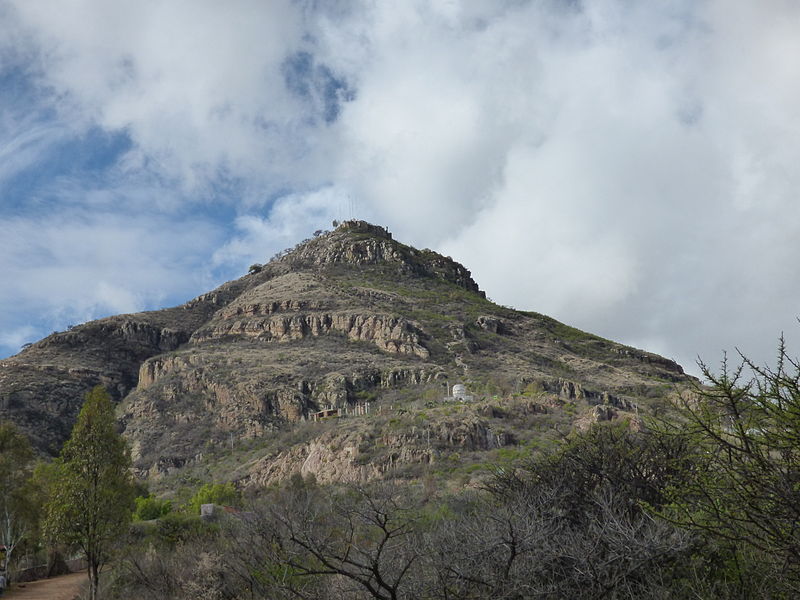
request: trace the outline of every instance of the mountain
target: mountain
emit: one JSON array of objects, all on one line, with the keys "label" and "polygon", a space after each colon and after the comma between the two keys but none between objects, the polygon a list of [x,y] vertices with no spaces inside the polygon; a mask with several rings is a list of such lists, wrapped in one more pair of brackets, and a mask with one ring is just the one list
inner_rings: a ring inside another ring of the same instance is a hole
[{"label": "mountain", "polygon": [[[155,480],[220,477],[263,485],[299,472],[312,473],[324,481],[373,478],[402,467],[417,475],[421,466],[460,469],[550,440],[568,429],[599,420],[625,419],[636,428],[643,413],[661,410],[668,395],[689,380],[679,365],[668,359],[582,332],[541,314],[514,310],[489,301],[466,268],[446,256],[398,243],[386,229],[361,221],[347,221],[331,232],[322,233],[277,256],[266,265],[254,265],[247,275],[175,308],[103,318],[49,336],[0,363],[0,418],[15,421],[42,452],[56,453],[69,434],[86,391],[99,383],[111,391],[139,474]],[[444,400],[456,383],[465,386],[471,401]]]}]

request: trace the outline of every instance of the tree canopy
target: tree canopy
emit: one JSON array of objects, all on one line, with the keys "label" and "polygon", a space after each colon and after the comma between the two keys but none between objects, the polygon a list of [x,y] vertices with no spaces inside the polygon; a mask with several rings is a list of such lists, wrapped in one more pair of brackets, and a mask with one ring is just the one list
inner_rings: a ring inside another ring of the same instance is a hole
[{"label": "tree canopy", "polygon": [[13,556],[14,551],[20,543],[32,539],[32,535],[37,523],[36,518],[35,502],[31,502],[31,471],[34,459],[34,454],[28,440],[13,424],[2,422],[0,426],[0,545],[5,547],[5,560],[0,562],[0,566],[7,578],[7,568]]},{"label": "tree canopy", "polygon": [[113,405],[107,391],[99,385],[88,393],[70,438],[63,447],[58,463],[59,483],[51,492],[45,524],[45,532],[51,539],[79,547],[89,563],[90,599],[97,598],[97,587],[100,568],[108,558],[114,540],[125,531],[131,519],[135,489],[130,472],[130,456],[124,440],[117,432]]},{"label": "tree canopy", "polygon": [[230,505],[235,505],[239,503],[240,499],[240,494],[232,483],[209,483],[202,485],[189,501],[187,507],[191,514],[199,514],[201,506],[205,504]]},{"label": "tree canopy", "polygon": [[679,525],[702,533],[730,549],[733,570],[743,575],[742,580],[753,580],[756,572],[780,583],[780,592],[796,598],[800,591],[800,364],[789,356],[781,337],[776,365],[761,367],[742,355],[740,364],[732,368],[725,358],[718,374],[704,364],[699,364],[709,384],[681,397],[679,419],[659,423],[660,434],[688,440],[691,468],[684,469],[684,477],[666,490],[669,503],[659,514]]}]

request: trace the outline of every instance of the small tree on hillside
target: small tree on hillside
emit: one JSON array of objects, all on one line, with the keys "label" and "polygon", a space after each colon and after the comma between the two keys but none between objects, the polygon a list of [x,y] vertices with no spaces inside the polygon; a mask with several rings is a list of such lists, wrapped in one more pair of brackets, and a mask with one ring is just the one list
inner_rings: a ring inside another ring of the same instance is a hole
[{"label": "small tree on hillside", "polygon": [[[725,544],[732,544],[740,558],[735,558],[736,568],[743,581],[752,579],[752,573],[765,573],[765,567],[770,567],[781,576],[774,578],[792,598],[800,594],[800,363],[790,357],[781,338],[776,367],[760,367],[744,356],[739,366],[731,369],[725,359],[718,374],[703,364],[699,364],[710,386],[697,388],[694,394],[684,396],[679,408],[684,419],[680,424],[665,422],[660,424],[661,434],[688,437],[694,449],[693,468],[687,471],[688,477],[670,490],[671,506],[661,514],[680,524],[701,531]],[[746,567],[741,566],[754,557],[757,564]]]},{"label": "small tree on hillside", "polygon": [[59,482],[51,494],[47,507],[45,533],[55,540],[78,546],[87,560],[90,585],[90,600],[96,600],[100,568],[107,560],[114,541],[125,529],[130,521],[135,490],[130,472],[130,457],[123,438],[117,433],[113,405],[107,391],[101,386],[96,386],[87,396],[69,440],[65,444],[58,462]]},{"label": "small tree on hillside", "polygon": [[30,483],[31,471],[34,455],[27,438],[11,423],[0,423],[0,543],[5,549],[5,560],[0,562],[0,571],[8,580],[8,569],[15,549],[24,541],[31,538],[31,533],[36,524],[35,503],[30,500]]},{"label": "small tree on hillside", "polygon": [[239,492],[231,482],[222,484],[204,484],[194,495],[188,502],[188,509],[191,514],[199,514],[203,504],[215,504],[223,506],[239,504],[241,497]]}]

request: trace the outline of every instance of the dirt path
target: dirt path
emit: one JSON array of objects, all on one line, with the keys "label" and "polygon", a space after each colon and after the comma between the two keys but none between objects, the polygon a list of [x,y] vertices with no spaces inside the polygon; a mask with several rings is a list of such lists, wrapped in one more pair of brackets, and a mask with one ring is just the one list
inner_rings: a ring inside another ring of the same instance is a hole
[{"label": "dirt path", "polygon": [[85,571],[71,574],[15,585],[2,596],[2,600],[73,600],[78,594],[83,584],[88,581]]}]

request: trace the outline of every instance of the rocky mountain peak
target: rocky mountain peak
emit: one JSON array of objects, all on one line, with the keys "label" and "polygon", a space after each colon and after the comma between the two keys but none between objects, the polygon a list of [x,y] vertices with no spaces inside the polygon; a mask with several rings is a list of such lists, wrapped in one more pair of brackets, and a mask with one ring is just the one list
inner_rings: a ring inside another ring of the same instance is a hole
[{"label": "rocky mountain peak", "polygon": [[392,235],[387,228],[379,225],[375,225],[363,220],[354,220],[356,219],[344,221],[336,227],[336,231],[343,232],[347,232],[357,234],[366,234],[391,240],[392,239]]},{"label": "rocky mountain peak", "polygon": [[382,264],[396,269],[400,274],[432,277],[444,280],[486,297],[472,277],[469,270],[459,263],[429,249],[419,250],[396,241],[385,227],[374,225],[362,220],[349,220],[342,223],[333,231],[320,234],[303,242],[279,258],[278,262],[297,268],[321,268],[339,265],[357,266]]}]

